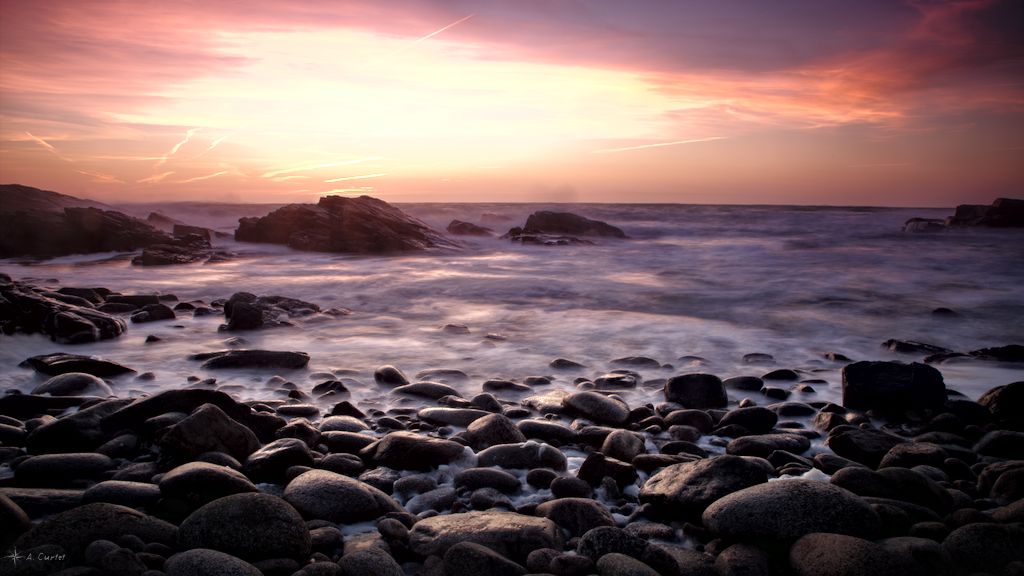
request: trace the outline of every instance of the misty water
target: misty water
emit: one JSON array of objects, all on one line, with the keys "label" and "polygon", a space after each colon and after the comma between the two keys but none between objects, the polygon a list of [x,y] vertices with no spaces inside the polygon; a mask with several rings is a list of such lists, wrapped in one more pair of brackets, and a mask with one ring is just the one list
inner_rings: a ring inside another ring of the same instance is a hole
[{"label": "misty water", "polygon": [[[597,239],[597,245],[549,246],[516,245],[499,238],[461,238],[463,249],[395,257],[362,257],[294,251],[280,246],[214,241],[239,257],[221,263],[143,268],[110,254],[61,258],[29,265],[0,260],[0,272],[39,284],[106,287],[122,293],[172,293],[182,301],[226,298],[236,291],[282,295],[352,312],[344,316],[316,315],[295,321],[295,326],[240,333],[217,331],[223,317],[180,314],[177,320],[129,326],[128,332],[117,340],[67,347],[40,336],[0,337],[0,389],[31,390],[42,378],[17,365],[28,356],[58,351],[97,355],[157,375],[154,381],[116,380],[112,387],[120,396],[188,386],[188,376],[215,377],[219,386],[243,399],[281,398],[267,372],[203,372],[189,354],[228,348],[229,338],[243,337],[248,348],[307,351],[312,359],[307,370],[280,374],[308,392],[328,371],[345,377],[353,401],[365,408],[424,404],[420,399],[399,398],[373,384],[372,371],[381,364],[394,364],[410,375],[435,368],[458,369],[470,374],[469,382],[449,382],[468,398],[479,392],[484,380],[553,376],[554,383],[537,391],[570,390],[577,376],[595,377],[617,367],[608,362],[622,356],[649,356],[666,367],[638,370],[651,384],[622,394],[631,405],[664,400],[658,380],[686,372],[710,372],[721,376],[760,375],[775,367],[795,368],[807,379],[822,379],[813,396],[793,395],[793,400],[838,400],[841,395],[841,367],[822,358],[827,351],[858,359],[921,360],[884,350],[880,343],[891,338],[922,341],[962,352],[1024,341],[1024,244],[1019,231],[974,228],[927,234],[901,232],[902,223],[911,216],[944,217],[951,210],[661,205],[409,204],[400,207],[440,230],[453,218],[482,223],[502,233],[537,209],[569,210],[622,227],[630,240]],[[1020,370],[1004,365],[972,361],[939,365],[948,386],[975,399],[988,388],[1022,379]],[[143,217],[153,208],[181,220],[232,232],[240,214],[265,213],[269,208],[174,205],[121,207]],[[560,356],[588,366],[581,372],[559,373],[547,365]],[[773,366],[745,364],[744,353],[769,353],[777,360]],[[452,334],[441,329],[447,324],[467,325],[469,334]],[[955,310],[955,318],[931,314],[937,306]],[[502,397],[521,401],[523,394],[503,393]],[[151,333],[163,340],[145,344]]]}]

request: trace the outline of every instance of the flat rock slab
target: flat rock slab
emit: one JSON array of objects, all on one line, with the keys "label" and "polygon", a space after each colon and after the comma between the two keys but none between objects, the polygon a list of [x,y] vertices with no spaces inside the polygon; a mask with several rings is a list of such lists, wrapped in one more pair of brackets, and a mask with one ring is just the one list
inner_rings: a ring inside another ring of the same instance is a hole
[{"label": "flat rock slab", "polygon": [[303,352],[274,351],[264,350],[225,350],[223,351],[197,354],[190,356],[190,359],[203,361],[202,368],[207,369],[246,369],[257,368],[298,369],[305,368],[308,364],[310,359],[309,355]]}]

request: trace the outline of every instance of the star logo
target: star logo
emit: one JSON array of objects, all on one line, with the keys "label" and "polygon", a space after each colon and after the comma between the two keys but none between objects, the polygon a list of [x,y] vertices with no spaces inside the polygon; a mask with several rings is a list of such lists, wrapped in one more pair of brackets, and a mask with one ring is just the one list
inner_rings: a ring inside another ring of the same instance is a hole
[{"label": "star logo", "polygon": [[14,548],[12,553],[2,558],[6,560],[8,559],[11,560],[14,565],[17,565],[18,560],[24,558],[18,552],[16,548]]}]

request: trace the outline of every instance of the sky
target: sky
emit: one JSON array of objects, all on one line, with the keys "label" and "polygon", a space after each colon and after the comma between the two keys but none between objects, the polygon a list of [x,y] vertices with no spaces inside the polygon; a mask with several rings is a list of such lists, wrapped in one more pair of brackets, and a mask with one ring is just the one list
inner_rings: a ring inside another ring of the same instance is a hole
[{"label": "sky", "polygon": [[110,202],[197,200],[240,202],[313,202],[324,194],[369,195],[392,201],[642,202],[944,206],[1024,195],[1024,0],[387,0],[174,0],[0,0],[0,184],[14,182]]}]

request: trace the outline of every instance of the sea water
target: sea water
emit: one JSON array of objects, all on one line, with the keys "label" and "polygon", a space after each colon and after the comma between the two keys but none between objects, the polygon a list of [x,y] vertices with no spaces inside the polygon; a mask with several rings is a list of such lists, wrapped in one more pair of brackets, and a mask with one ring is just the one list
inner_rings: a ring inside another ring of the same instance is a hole
[{"label": "sea water", "polygon": [[[664,364],[661,368],[637,370],[648,383],[622,395],[632,405],[665,400],[659,385],[665,377],[688,372],[759,376],[774,368],[797,368],[803,378],[820,380],[813,395],[794,395],[793,400],[840,400],[842,366],[825,360],[822,354],[835,351],[856,360],[921,360],[882,349],[881,342],[891,338],[921,341],[959,351],[1024,342],[1024,231],[979,228],[953,229],[938,233],[904,233],[901,224],[911,216],[942,218],[952,210],[821,207],[586,204],[406,204],[400,207],[441,231],[453,218],[478,223],[496,230],[494,238],[458,237],[463,248],[403,256],[369,257],[294,251],[285,247],[215,239],[215,245],[238,255],[221,263],[142,268],[112,254],[66,257],[30,264],[0,260],[0,272],[41,285],[103,287],[124,293],[172,293],[182,301],[223,299],[238,291],[286,296],[352,312],[342,316],[317,315],[293,321],[294,326],[239,333],[218,331],[222,316],[192,317],[187,311],[171,321],[132,325],[119,339],[77,346],[59,345],[40,335],[0,337],[0,389],[31,390],[43,378],[17,365],[28,356],[58,351],[97,355],[157,376],[149,382],[125,377],[112,383],[119,396],[189,386],[188,377],[210,378],[242,399],[269,399],[282,392],[266,371],[204,371],[188,355],[227,348],[232,337],[244,338],[243,347],[308,352],[312,358],[308,370],[279,373],[306,392],[329,372],[345,376],[353,401],[367,408],[423,404],[373,385],[373,369],[391,363],[411,375],[434,368],[463,370],[470,380],[448,382],[468,398],[480,392],[484,380],[552,376],[552,384],[537,391],[572,390],[575,377],[595,377],[618,367],[609,361],[624,356],[648,356]],[[497,236],[539,209],[570,211],[617,225],[631,237],[626,240],[595,238],[593,245],[546,246],[514,244]],[[949,387],[975,399],[989,388],[1022,379],[1022,372],[1010,365],[973,361],[938,365]],[[152,209],[187,222],[232,232],[239,216],[265,213],[273,207],[172,204],[122,208],[142,216]],[[586,365],[584,371],[563,373],[547,365],[560,356]],[[774,365],[750,365],[742,357],[753,352],[773,355]],[[442,329],[447,324],[466,325],[469,334],[454,334]],[[951,308],[957,316],[934,315],[937,307]],[[520,401],[524,395],[504,392],[501,397]]]}]

